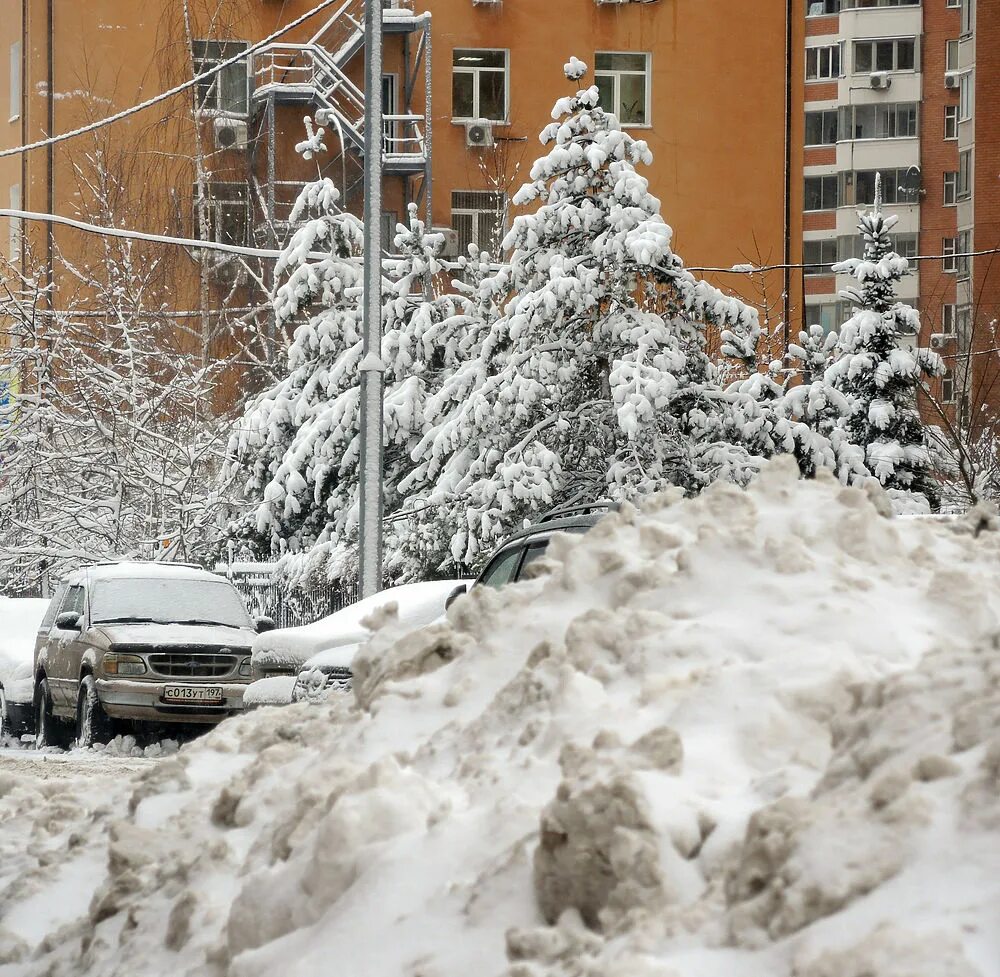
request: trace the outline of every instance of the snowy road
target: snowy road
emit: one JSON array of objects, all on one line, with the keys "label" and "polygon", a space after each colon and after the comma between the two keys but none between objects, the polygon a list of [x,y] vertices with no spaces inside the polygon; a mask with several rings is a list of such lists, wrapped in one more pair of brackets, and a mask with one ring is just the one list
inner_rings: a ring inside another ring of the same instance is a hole
[{"label": "snowy road", "polygon": [[119,779],[127,771],[139,770],[156,761],[154,757],[127,757],[96,752],[91,750],[75,750],[64,752],[39,752],[32,749],[0,748],[0,778],[9,773],[15,777],[43,781],[72,779],[78,776],[85,776],[92,785],[95,778],[106,777],[112,780]]}]

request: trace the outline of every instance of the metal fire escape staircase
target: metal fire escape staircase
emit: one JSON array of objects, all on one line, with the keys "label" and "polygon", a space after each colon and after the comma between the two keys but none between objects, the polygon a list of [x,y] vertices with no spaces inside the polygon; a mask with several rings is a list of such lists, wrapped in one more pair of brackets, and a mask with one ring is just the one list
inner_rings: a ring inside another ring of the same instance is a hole
[{"label": "metal fire escape staircase", "polygon": [[[253,54],[250,66],[254,112],[268,112],[269,145],[268,178],[273,219],[275,180],[273,152],[275,132],[275,106],[300,104],[311,107],[316,122],[339,136],[344,155],[353,155],[359,163],[364,158],[365,94],[351,79],[345,69],[364,50],[364,0],[344,0],[320,29],[306,44],[272,43]],[[383,116],[383,174],[405,178],[408,197],[419,202],[429,199],[431,164],[430,135],[430,15],[413,13],[411,0],[382,0],[384,35],[403,35],[403,84],[399,96],[406,111]],[[421,112],[412,112],[413,97],[422,67],[425,75]],[[341,189],[345,200],[360,186],[360,180]]]}]

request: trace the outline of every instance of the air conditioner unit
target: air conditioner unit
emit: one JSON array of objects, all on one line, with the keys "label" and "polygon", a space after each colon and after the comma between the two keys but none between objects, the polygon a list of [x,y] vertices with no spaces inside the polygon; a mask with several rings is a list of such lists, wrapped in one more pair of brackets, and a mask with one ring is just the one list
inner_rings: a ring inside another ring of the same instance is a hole
[{"label": "air conditioner unit", "polygon": [[457,258],[459,254],[459,236],[457,231],[451,227],[441,226],[437,226],[432,228],[432,233],[441,235],[444,239],[442,249],[438,257],[448,259],[453,258]]},{"label": "air conditioner unit", "polygon": [[887,72],[874,72],[870,74],[870,88],[878,90],[886,90],[890,88],[891,84],[891,79]]},{"label": "air conditioner unit", "polygon": [[942,333],[933,333],[930,337],[930,345],[932,349],[939,349],[945,347],[953,338],[952,334]]},{"label": "air conditioner unit", "polygon": [[960,74],[957,72],[947,72],[944,79],[945,89],[958,89],[960,86]]},{"label": "air conditioner unit", "polygon": [[248,143],[248,127],[246,121],[225,117],[218,117],[213,120],[214,127],[215,145],[217,149],[230,150],[241,150],[246,148]]},{"label": "air conditioner unit", "polygon": [[488,120],[476,120],[465,123],[466,136],[466,147],[481,148],[493,147],[494,143],[492,125]]}]

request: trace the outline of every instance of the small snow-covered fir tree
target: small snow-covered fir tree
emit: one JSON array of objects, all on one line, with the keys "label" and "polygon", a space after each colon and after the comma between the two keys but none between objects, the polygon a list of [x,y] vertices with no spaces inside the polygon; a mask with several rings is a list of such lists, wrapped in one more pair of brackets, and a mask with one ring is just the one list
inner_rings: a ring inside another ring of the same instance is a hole
[{"label": "small snow-covered fir tree", "polygon": [[[282,281],[272,299],[279,324],[300,320],[289,349],[286,376],[250,404],[230,441],[226,478],[243,477],[251,511],[231,529],[257,556],[282,558],[282,571],[293,585],[311,578],[351,579],[357,570],[360,363],[362,358],[363,227],[356,218],[338,210],[339,192],[329,179],[321,178],[304,186],[291,217],[300,224],[278,259],[277,275]],[[399,257],[383,262],[384,335],[381,352],[384,366],[385,512],[390,517],[403,501],[396,490],[400,477],[411,469],[410,451],[422,427],[426,376],[439,368],[445,345],[439,324],[453,318],[454,306],[433,295],[433,282],[440,269],[435,256],[444,244],[440,235],[428,234],[412,208],[407,226],[400,225],[395,242]],[[321,128],[296,147],[303,155],[315,156],[323,150]]]},{"label": "small snow-covered fir tree", "polygon": [[913,346],[920,330],[919,314],[912,308],[895,300],[895,286],[908,272],[908,261],[893,251],[890,233],[898,218],[881,213],[881,183],[877,178],[874,210],[859,215],[859,228],[864,240],[864,257],[840,262],[833,270],[851,275],[858,283],[842,293],[855,307],[855,312],[840,330],[836,362],[826,371],[825,379],[851,403],[851,413],[842,423],[850,441],[864,449],[867,468],[890,493],[908,493],[923,497],[932,507],[937,504],[938,490],[934,479],[926,432],[918,411],[917,393],[925,379],[943,372],[943,363],[936,353]]},{"label": "small snow-covered fir tree", "polygon": [[[750,325],[757,312],[691,276],[671,249],[671,232],[637,167],[652,161],[647,145],[623,131],[614,115],[601,110],[596,86],[558,101],[541,139],[550,149],[532,168],[530,181],[515,195],[514,206],[538,208],[516,217],[503,245],[505,262],[480,283],[475,300],[483,325],[431,412],[432,427],[415,450],[418,469],[407,484],[423,501],[424,540],[439,540],[439,551],[424,553],[432,568],[478,563],[495,542],[532,515],[571,500],[640,494],[674,483],[693,493],[717,477],[746,481],[757,464],[728,434],[729,404],[704,350],[703,323]],[[581,79],[587,68],[574,57],[564,69],[572,82]]]}]

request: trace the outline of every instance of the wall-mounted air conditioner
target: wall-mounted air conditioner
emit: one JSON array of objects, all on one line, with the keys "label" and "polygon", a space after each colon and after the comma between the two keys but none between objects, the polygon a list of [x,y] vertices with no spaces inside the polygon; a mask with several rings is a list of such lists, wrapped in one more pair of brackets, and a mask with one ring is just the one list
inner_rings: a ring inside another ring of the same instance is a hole
[{"label": "wall-mounted air conditioner", "polygon": [[471,148],[488,148],[494,145],[492,125],[488,120],[476,120],[465,123],[466,145]]},{"label": "wall-mounted air conditioner", "polygon": [[441,226],[436,226],[432,228],[432,233],[441,235],[444,239],[442,249],[438,257],[448,259],[458,258],[459,252],[459,236],[457,231],[451,227]]},{"label": "wall-mounted air conditioner", "polygon": [[946,72],[944,80],[945,88],[948,89],[958,89],[960,86],[960,74],[957,72]]},{"label": "wall-mounted air conditioner", "polygon": [[246,121],[227,117],[218,117],[213,120],[215,143],[216,149],[229,150],[242,150],[246,148],[248,143],[248,127]]},{"label": "wall-mounted air conditioner", "polygon": [[876,90],[886,90],[890,88],[892,82],[891,78],[887,72],[872,72],[869,77],[870,87]]}]

